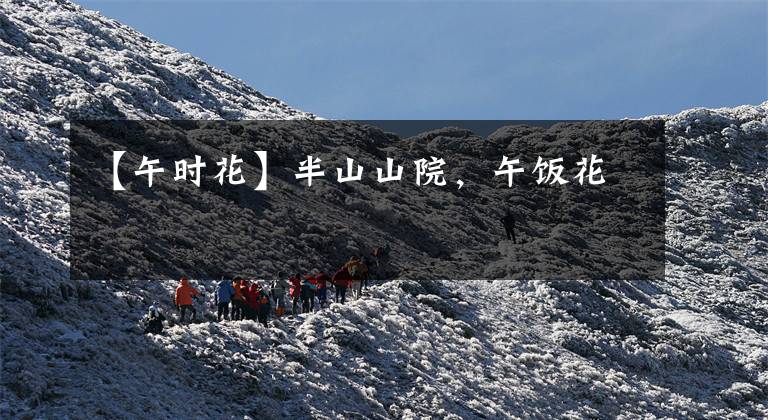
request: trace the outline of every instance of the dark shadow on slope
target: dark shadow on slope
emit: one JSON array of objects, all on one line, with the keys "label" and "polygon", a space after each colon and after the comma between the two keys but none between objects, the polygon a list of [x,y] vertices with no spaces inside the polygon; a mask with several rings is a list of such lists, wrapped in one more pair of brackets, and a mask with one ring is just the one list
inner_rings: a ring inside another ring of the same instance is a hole
[{"label": "dark shadow on slope", "polygon": [[[763,335],[768,333],[768,310],[764,307],[748,307],[740,303],[727,301],[717,303],[713,308],[715,312],[726,320],[753,330]],[[764,299],[768,299],[768,296],[763,296]]]},{"label": "dark shadow on slope", "polygon": [[645,319],[631,310],[632,306],[616,294],[604,286],[602,282],[595,281],[589,284],[576,281],[556,281],[549,283],[551,287],[560,292],[565,297],[558,301],[558,307],[566,311],[580,322],[586,325],[591,329],[623,337],[630,336],[635,336],[641,339],[648,339],[648,327]]},{"label": "dark shadow on slope", "polygon": [[65,263],[42,250],[4,223],[0,223],[0,239],[3,243],[0,248],[0,290],[3,295],[10,295],[34,303],[41,313],[52,313],[55,309],[50,299],[65,298],[77,294],[77,283],[69,281],[69,268]]},{"label": "dark shadow on slope", "polygon": [[[23,31],[4,14],[0,14],[0,28],[3,32],[4,38],[8,43],[23,50],[29,45],[30,41],[24,31]],[[11,55],[9,50],[5,52]]]}]

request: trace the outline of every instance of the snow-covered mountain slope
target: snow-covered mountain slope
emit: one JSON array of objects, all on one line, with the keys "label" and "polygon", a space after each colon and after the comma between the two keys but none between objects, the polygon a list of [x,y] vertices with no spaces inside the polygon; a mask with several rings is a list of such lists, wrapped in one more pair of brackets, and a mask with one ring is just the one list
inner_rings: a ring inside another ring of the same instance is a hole
[{"label": "snow-covered mountain slope", "polygon": [[[135,31],[65,1],[0,1],[0,290],[2,294],[0,412],[3,417],[354,417],[629,417],[765,417],[768,413],[768,230],[768,104],[711,110],[696,109],[663,118],[667,137],[667,277],[662,282],[412,281],[395,280],[377,285],[364,300],[264,328],[249,321],[171,326],[163,336],[141,336],[135,324],[151,302],[158,299],[168,314],[174,282],[72,282],[68,277],[68,166],[67,119],[80,117],[240,119],[313,117],[264,96],[222,72],[150,40]],[[466,260],[488,260],[488,277],[500,279],[514,270],[517,247],[490,240],[486,249],[465,255]],[[446,131],[443,139],[453,143],[462,136]]]},{"label": "snow-covered mountain slope", "polygon": [[[68,146],[66,120],[79,118],[176,119],[313,119],[313,115],[293,109],[276,99],[267,97],[235,78],[190,55],[153,41],[128,27],[67,1],[1,0],[0,5],[0,177],[0,208],[3,236],[12,235],[20,241],[32,241],[38,250],[5,256],[0,266],[9,264],[27,268],[27,275],[48,277],[62,275],[60,263],[34,263],[47,260],[34,254],[44,253],[59,261],[66,261],[65,227],[68,222],[67,198]],[[8,258],[20,258],[17,263]]]},{"label": "snow-covered mountain slope", "polygon": [[712,313],[666,302],[670,295],[633,290],[635,300],[626,297],[628,283],[601,284],[599,288],[575,282],[550,283],[513,281],[421,282],[394,280],[373,287],[369,295],[345,306],[338,305],[264,328],[252,321],[212,322],[170,327],[161,335],[143,336],[135,324],[147,302],[160,298],[165,309],[175,281],[82,286],[76,296],[45,309],[14,298],[7,301],[4,325],[4,415],[136,417],[210,417],[423,418],[626,417],[764,417],[767,339],[757,331],[727,322]]}]

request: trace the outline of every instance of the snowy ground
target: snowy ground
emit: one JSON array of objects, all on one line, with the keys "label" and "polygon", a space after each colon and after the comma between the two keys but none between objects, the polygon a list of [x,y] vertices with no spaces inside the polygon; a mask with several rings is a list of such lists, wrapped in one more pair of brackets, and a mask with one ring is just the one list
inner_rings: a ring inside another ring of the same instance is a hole
[{"label": "snowy ground", "polygon": [[[597,296],[589,284],[567,283],[498,281],[430,282],[391,281],[375,286],[364,299],[263,327],[253,321],[215,322],[170,326],[163,335],[143,336],[135,325],[148,301],[155,299],[168,303],[175,282],[81,285],[80,296],[49,309],[54,312],[44,317],[34,304],[13,298],[3,300],[7,309],[3,325],[5,414],[34,413],[41,417],[75,416],[141,417],[149,413],[154,417],[397,417],[493,418],[543,416],[575,417],[758,417],[766,413],[764,395],[768,342],[764,335],[696,310],[670,306],[669,296],[636,291],[635,301],[623,297],[624,308],[613,298]],[[624,281],[605,285],[604,295],[629,287]],[[600,312],[606,318],[592,320]]]},{"label": "snowy ground", "polygon": [[[0,263],[2,374],[0,378],[0,416],[7,418],[153,417],[467,417],[506,418],[529,417],[655,417],[760,418],[768,415],[768,104],[715,110],[695,109],[663,117],[667,136],[667,277],[661,282],[442,281],[417,283],[399,280],[378,284],[364,300],[264,328],[250,321],[171,326],[163,336],[141,336],[135,324],[151,301],[160,300],[168,313],[173,282],[74,283],[68,279],[68,152],[66,119],[79,116],[146,118],[312,118],[260,93],[197,59],[161,45],[120,24],[66,2],[4,0],[0,4]],[[514,246],[490,241],[486,249],[467,254],[466,259],[490,259],[488,274],[514,271]]]}]

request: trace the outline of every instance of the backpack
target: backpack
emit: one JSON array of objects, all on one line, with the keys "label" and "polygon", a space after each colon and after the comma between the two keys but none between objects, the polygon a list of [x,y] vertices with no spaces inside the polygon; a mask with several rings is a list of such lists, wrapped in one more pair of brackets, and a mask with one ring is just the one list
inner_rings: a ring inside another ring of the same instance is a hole
[{"label": "backpack", "polygon": [[357,275],[360,268],[360,262],[356,260],[355,260],[348,262],[346,265],[347,270],[350,275],[354,277]]}]

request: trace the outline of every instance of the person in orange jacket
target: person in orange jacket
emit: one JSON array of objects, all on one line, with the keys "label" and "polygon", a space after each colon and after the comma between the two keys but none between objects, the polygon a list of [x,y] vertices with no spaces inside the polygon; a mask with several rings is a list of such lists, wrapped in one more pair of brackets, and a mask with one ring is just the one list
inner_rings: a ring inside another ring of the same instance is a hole
[{"label": "person in orange jacket", "polygon": [[193,297],[200,296],[200,292],[189,284],[188,278],[182,275],[178,286],[176,289],[174,302],[177,308],[180,312],[180,322],[184,322],[186,311],[190,310],[192,314],[190,320],[195,321],[197,312],[193,305]]},{"label": "person in orange jacket", "polygon": [[232,285],[234,289],[234,294],[232,298],[231,319],[234,320],[241,320],[244,318],[245,310],[245,297],[243,289],[241,285],[241,279],[239,277],[235,277],[232,282]]}]

